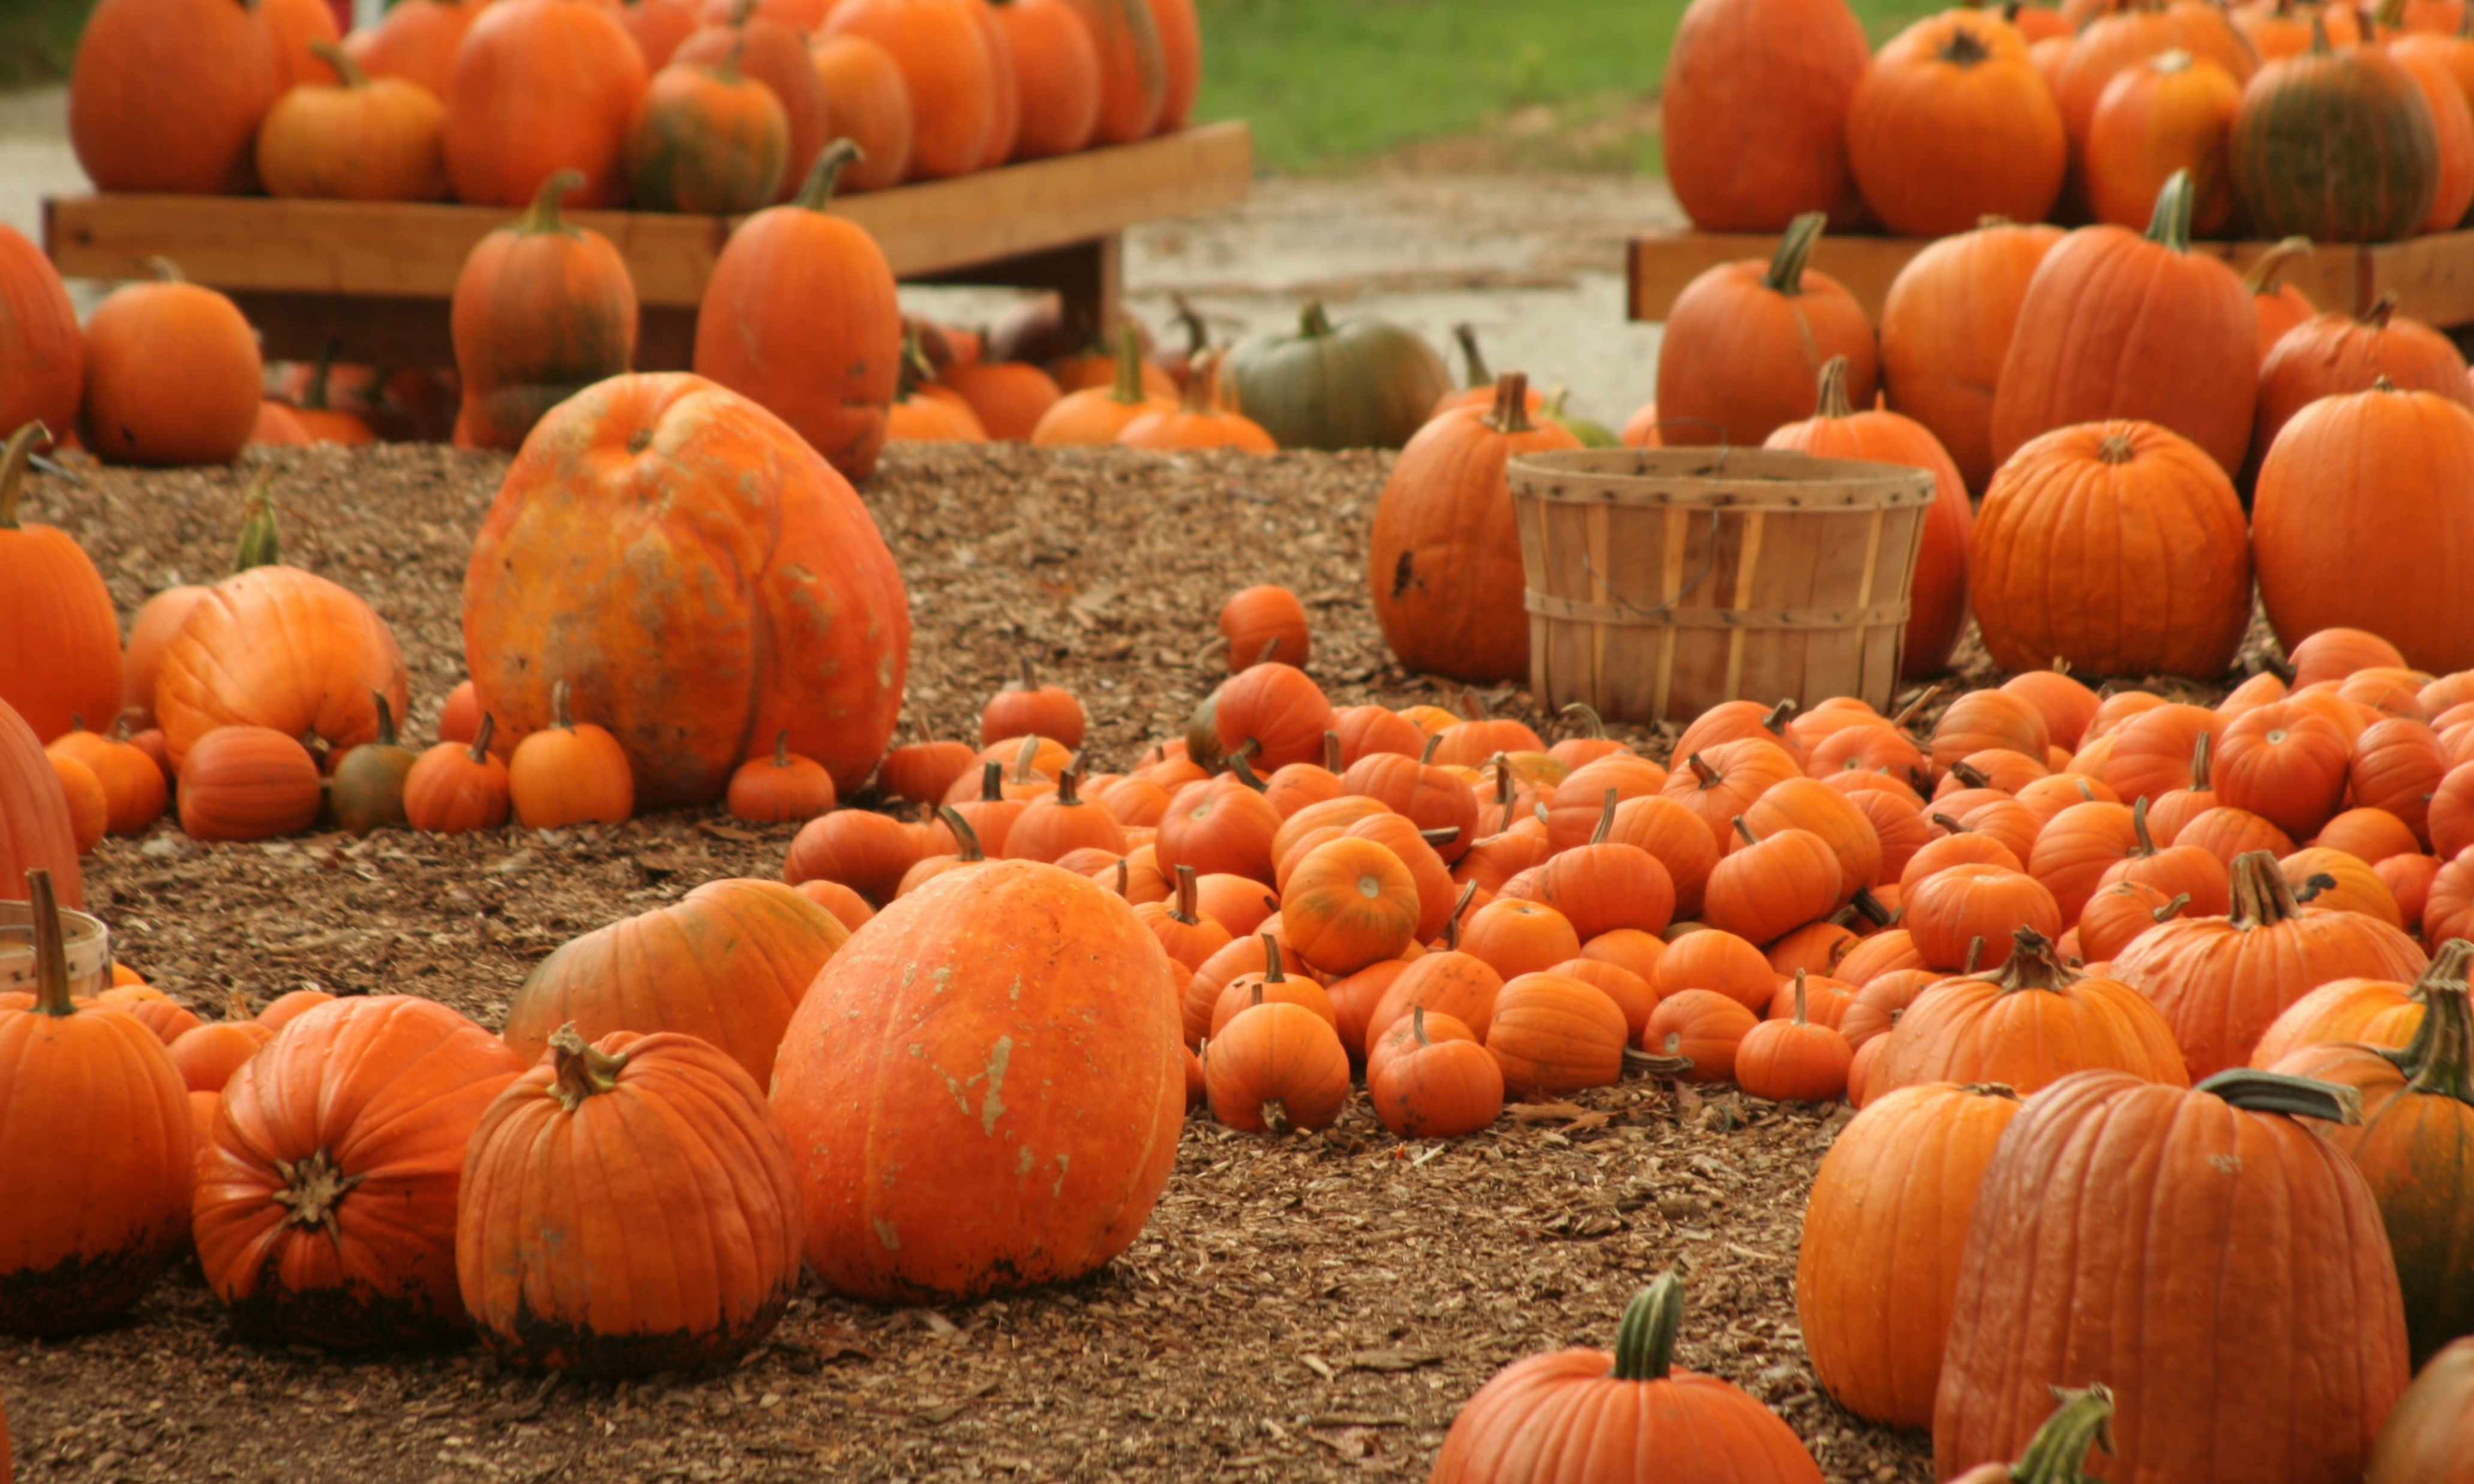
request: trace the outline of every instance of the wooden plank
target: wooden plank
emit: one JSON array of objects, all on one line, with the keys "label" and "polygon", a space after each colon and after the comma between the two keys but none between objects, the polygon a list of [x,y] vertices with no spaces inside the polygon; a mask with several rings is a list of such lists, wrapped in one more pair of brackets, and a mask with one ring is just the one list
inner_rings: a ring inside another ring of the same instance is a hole
[{"label": "wooden plank", "polygon": [[[264,198],[98,195],[46,201],[46,246],[63,275],[109,279],[141,276],[150,256],[168,256],[194,281],[228,290],[445,299],[473,244],[514,215],[505,208],[437,204],[279,201]],[[1252,170],[1250,131],[1230,121],[1134,144],[837,200],[834,210],[870,228],[899,277],[942,275],[990,261],[1021,258],[1106,238],[1144,222],[1204,210],[1244,199]],[[628,261],[641,303],[692,307],[732,224],[729,219],[630,212],[575,212],[572,219],[608,236]]]},{"label": "wooden plank", "polygon": [[[2323,308],[2363,309],[2382,294],[2395,294],[2403,312],[2441,327],[2474,324],[2474,231],[2458,231],[2372,246],[2328,245],[2288,265],[2282,275]],[[1689,281],[1710,267],[1739,259],[1767,259],[1777,244],[1773,235],[1686,233],[1650,233],[1632,240],[1627,257],[1630,315],[1636,321],[1661,321]],[[1931,239],[1824,235],[1810,265],[1838,278],[1876,318],[1895,275]],[[2209,252],[2244,271],[2272,244],[2262,242],[2201,242],[2193,251]]]}]

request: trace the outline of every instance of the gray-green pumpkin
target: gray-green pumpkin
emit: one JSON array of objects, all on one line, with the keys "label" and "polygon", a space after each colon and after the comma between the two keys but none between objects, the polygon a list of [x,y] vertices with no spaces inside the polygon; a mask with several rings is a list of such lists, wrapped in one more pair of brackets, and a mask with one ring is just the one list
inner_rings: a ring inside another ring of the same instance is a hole
[{"label": "gray-green pumpkin", "polygon": [[1395,324],[1370,318],[1332,324],[1319,299],[1305,305],[1297,334],[1251,337],[1230,352],[1227,368],[1243,411],[1271,433],[1283,448],[1400,447],[1425,422],[1440,400],[1452,387],[1442,356],[1419,335]]}]

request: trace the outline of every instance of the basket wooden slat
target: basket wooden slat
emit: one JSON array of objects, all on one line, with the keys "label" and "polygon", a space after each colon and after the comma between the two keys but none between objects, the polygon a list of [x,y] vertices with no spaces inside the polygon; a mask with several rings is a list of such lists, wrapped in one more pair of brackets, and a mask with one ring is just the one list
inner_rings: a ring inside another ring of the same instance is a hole
[{"label": "basket wooden slat", "polygon": [[1934,487],[1927,471],[1754,449],[1564,450],[1515,460],[1508,470],[1527,576],[1534,690],[1552,706],[1584,701],[1609,718],[1638,722],[1688,719],[1719,701],[1855,695],[1884,708],[1896,684],[1913,569]]}]

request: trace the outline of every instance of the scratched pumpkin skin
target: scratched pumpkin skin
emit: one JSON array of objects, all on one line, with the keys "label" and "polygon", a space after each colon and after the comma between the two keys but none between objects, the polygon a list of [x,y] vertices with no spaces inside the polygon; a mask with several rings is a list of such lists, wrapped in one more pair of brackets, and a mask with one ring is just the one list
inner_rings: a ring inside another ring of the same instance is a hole
[{"label": "scratched pumpkin skin", "polygon": [[1124,900],[1088,878],[1033,861],[999,861],[949,873],[894,902],[852,936],[819,974],[791,1020],[775,1064],[772,1102],[801,1168],[808,1264],[837,1292],[895,1304],[960,1299],[1075,1279],[1109,1261],[1137,1235],[1168,1181],[1186,1102],[1177,985],[1168,956]]}]

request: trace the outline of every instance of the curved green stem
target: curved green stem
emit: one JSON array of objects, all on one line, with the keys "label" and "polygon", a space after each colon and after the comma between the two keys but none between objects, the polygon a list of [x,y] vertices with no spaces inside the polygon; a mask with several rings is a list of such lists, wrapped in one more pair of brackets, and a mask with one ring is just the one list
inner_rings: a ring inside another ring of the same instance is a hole
[{"label": "curved green stem", "polygon": [[1803,275],[1810,255],[1826,226],[1827,214],[1822,212],[1807,212],[1795,218],[1783,235],[1762,281],[1763,287],[1789,296],[1801,295]]},{"label": "curved green stem", "polygon": [[2190,172],[2185,169],[2175,171],[2159,193],[2147,235],[2147,240],[2161,244],[2178,252],[2188,251],[2191,243],[2195,193]]},{"label": "curved green stem", "polygon": [[793,203],[806,209],[819,211],[827,209],[837,184],[839,174],[850,164],[864,161],[864,154],[855,141],[843,136],[835,140],[817,155]]},{"label": "curved green stem", "polygon": [[1612,1374],[1614,1379],[1632,1381],[1660,1381],[1668,1376],[1684,1312],[1684,1289],[1680,1279],[1671,1269],[1663,1273],[1632,1300],[1625,1310],[1618,1332]]},{"label": "curved green stem", "polygon": [[564,223],[561,217],[561,203],[564,197],[584,187],[586,180],[582,173],[572,168],[564,168],[555,172],[543,181],[526,211],[512,227],[515,231],[525,234],[559,232],[573,233],[577,230]]},{"label": "curved green stem", "polygon": [[2194,1090],[2210,1093],[2237,1108],[2255,1113],[2275,1113],[2355,1125],[2361,1121],[2361,1095],[2354,1089],[2312,1079],[2245,1067],[2224,1070],[2199,1083]]}]

